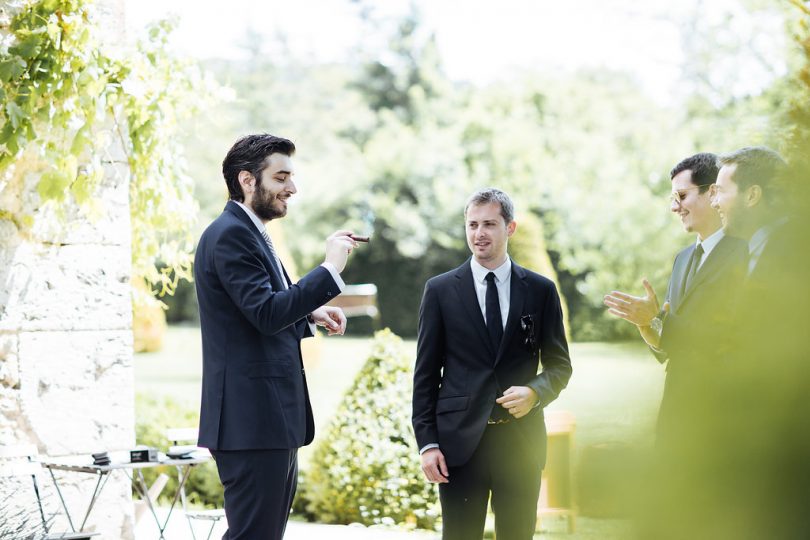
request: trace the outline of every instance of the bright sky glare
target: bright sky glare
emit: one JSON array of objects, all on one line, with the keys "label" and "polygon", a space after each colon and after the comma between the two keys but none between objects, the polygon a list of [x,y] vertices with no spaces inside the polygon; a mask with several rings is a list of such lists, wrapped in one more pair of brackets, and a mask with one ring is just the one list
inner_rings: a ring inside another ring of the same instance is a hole
[{"label": "bright sky glare", "polygon": [[[721,24],[729,12],[735,14],[731,27],[739,39],[763,40],[763,36],[777,36],[783,33],[780,20],[766,21],[748,14],[733,0],[647,0],[641,3],[636,0],[433,0],[387,0],[373,5],[378,13],[392,15],[407,13],[412,2],[420,8],[427,31],[435,33],[446,74],[452,79],[484,84],[522,70],[567,70],[598,66],[631,72],[655,99],[664,103],[679,97],[677,87],[686,63],[680,25],[700,6],[703,21]],[[360,50],[381,50],[384,44],[371,42],[358,16],[358,5],[348,0],[297,0],[290,2],[251,0],[126,0],[128,34],[135,37],[150,21],[173,14],[180,17],[174,43],[180,51],[198,58],[238,58],[244,54],[249,32],[258,32],[270,42],[279,42],[280,37],[296,57],[305,61],[346,61]],[[783,39],[772,39],[757,46],[766,57],[774,58],[767,69],[757,65],[735,80],[735,95],[758,91],[782,71]]]}]

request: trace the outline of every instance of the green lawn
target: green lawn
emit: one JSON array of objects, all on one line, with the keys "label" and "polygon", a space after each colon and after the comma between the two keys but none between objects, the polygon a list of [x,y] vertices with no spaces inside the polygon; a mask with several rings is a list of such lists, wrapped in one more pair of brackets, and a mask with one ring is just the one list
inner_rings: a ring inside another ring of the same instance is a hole
[{"label": "green lawn", "polygon": [[[627,344],[585,343],[570,346],[574,373],[568,387],[548,409],[574,412],[576,422],[574,464],[578,463],[582,450],[594,444],[619,443],[647,446],[651,443],[654,424],[663,384],[664,370],[645,348],[635,343]],[[167,333],[163,349],[156,353],[137,354],[135,360],[136,393],[172,397],[187,407],[196,409],[199,403],[201,368],[201,351],[199,327],[170,327]],[[307,374],[317,429],[323,429],[369,352],[370,340],[363,338],[335,337],[321,337],[316,347],[320,352],[318,360],[307,361]],[[620,539],[628,536],[628,523],[623,520],[591,519],[581,516],[577,521],[577,534],[563,535],[564,523],[556,518],[544,521],[544,529],[550,530],[536,538],[569,538],[573,540]],[[300,455],[302,467],[306,467],[310,448],[304,448]],[[409,350],[415,351],[415,341],[405,341]]]}]

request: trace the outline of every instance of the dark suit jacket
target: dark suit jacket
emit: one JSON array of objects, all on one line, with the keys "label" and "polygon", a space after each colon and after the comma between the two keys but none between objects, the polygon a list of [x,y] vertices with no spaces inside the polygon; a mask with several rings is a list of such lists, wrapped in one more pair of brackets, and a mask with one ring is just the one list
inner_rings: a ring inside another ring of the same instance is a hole
[{"label": "dark suit jacket", "polygon": [[[810,409],[807,405],[810,388],[808,353],[810,349],[810,289],[807,270],[810,265],[810,240],[807,216],[795,216],[791,221],[772,231],[754,268],[740,288],[734,324],[725,337],[730,346],[726,362],[734,368],[726,370],[722,387],[711,404],[713,426],[697,463],[702,471],[711,471],[710,483],[701,490],[700,504],[704,512],[727,518],[737,539],[780,539],[810,538],[810,515],[807,511],[808,479],[810,475]],[[700,528],[690,527],[701,537],[713,536],[717,526],[707,536]],[[678,518],[684,515],[684,508],[678,508]]]},{"label": "dark suit jacket", "polygon": [[677,254],[667,291],[666,299],[670,304],[670,310],[664,321],[661,345],[661,349],[670,353],[674,351],[683,352],[684,348],[690,348],[689,341],[700,347],[705,339],[716,339],[718,328],[714,325],[730,319],[732,302],[732,297],[739,292],[739,288],[745,276],[748,255],[746,242],[737,238],[724,236],[710,253],[695,275],[686,291],[681,291],[690,258],[695,248],[694,243]]},{"label": "dark suit jacket", "polygon": [[[509,312],[502,341],[498,352],[492,346],[475,292],[470,260],[456,269],[431,279],[426,283],[419,316],[417,354],[414,376],[413,409],[413,425],[419,449],[430,443],[438,443],[450,467],[466,463],[479,443],[496,400],[510,385],[530,386],[539,395],[540,405],[515,423],[521,427],[527,442],[545,459],[545,427],[542,407],[553,401],[567,384],[572,372],[564,330],[559,297],[552,281],[512,263]],[[520,319],[524,316],[532,316],[535,347],[525,344],[527,333],[521,328]],[[540,360],[544,369],[538,374]]]},{"label": "dark suit jacket", "polygon": [[284,277],[275,270],[268,247],[254,224],[242,208],[230,200],[222,213],[203,233],[196,251],[194,273],[200,313],[203,355],[203,371],[199,445],[214,450],[281,449],[296,448],[311,442],[315,433],[300,349],[300,338],[311,335],[305,316],[341,292],[328,270],[319,266],[285,291],[282,285]]},{"label": "dark suit jacket", "polygon": [[664,352],[655,354],[661,362],[668,358],[667,377],[659,414],[658,433],[660,437],[673,426],[673,422],[689,422],[690,411],[699,407],[699,395],[708,392],[717,384],[718,369],[724,357],[722,337],[731,325],[734,317],[734,300],[744,278],[747,261],[747,243],[741,239],[724,236],[710,253],[693,278],[688,289],[682,293],[681,288],[695,244],[690,245],[676,256],[666,298],[670,303],[670,311],[664,320],[660,347]]}]

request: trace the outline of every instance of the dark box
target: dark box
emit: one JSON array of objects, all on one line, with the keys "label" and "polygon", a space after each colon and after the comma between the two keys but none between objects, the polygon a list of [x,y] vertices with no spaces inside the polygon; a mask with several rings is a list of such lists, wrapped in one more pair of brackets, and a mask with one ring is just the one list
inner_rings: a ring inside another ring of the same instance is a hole
[{"label": "dark box", "polygon": [[130,451],[130,462],[133,463],[154,462],[158,462],[158,454],[157,449],[153,448],[139,448]]}]

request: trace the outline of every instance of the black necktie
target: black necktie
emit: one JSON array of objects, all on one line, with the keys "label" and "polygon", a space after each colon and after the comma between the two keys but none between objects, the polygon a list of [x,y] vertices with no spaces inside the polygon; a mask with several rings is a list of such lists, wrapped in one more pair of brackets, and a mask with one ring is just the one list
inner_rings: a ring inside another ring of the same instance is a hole
[{"label": "black necktie", "polygon": [[486,315],[486,323],[489,334],[496,351],[498,349],[503,335],[503,327],[497,287],[495,283],[495,273],[489,272],[486,277],[487,286],[485,307]]},{"label": "black necktie", "polygon": [[684,283],[683,291],[685,294],[687,290],[688,291],[690,284],[693,280],[696,273],[699,267],[703,252],[702,244],[697,244],[697,245],[692,254],[687,274]]}]

